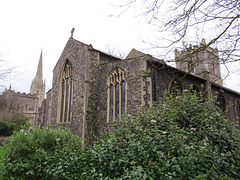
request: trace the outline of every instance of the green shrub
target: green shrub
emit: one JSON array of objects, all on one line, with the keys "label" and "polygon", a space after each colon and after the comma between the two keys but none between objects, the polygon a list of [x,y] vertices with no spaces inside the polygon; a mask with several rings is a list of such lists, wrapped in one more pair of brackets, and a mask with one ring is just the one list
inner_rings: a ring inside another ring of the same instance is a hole
[{"label": "green shrub", "polygon": [[48,128],[40,129],[34,129],[30,132],[19,132],[13,135],[10,143],[6,145],[7,153],[4,160],[4,168],[6,177],[11,177],[15,179],[127,179],[217,179],[240,179],[240,133],[229,120],[225,118],[225,113],[208,101],[205,102],[195,94],[191,95],[185,92],[183,95],[174,97],[166,96],[160,102],[155,104],[146,111],[143,107],[140,112],[132,116],[121,117],[122,121],[115,123],[113,133],[104,137],[98,142],[84,151],[81,150],[81,142],[79,138],[73,135],[68,131],[57,129],[52,130]]},{"label": "green shrub", "polygon": [[6,177],[11,177],[15,179],[70,179],[74,176],[77,171],[79,161],[78,159],[81,155],[81,141],[78,137],[73,135],[67,130],[63,130],[59,128],[55,129],[51,129],[48,127],[43,129],[35,128],[30,131],[31,132],[21,131],[17,132],[11,136],[11,142],[4,145],[5,150],[6,148],[7,153],[4,159],[4,171]]},{"label": "green shrub", "polygon": [[[28,118],[23,115],[19,113],[13,113],[5,112],[1,112],[0,115],[0,136],[8,136],[12,135],[14,131],[17,131],[23,128],[23,125],[26,129],[27,127],[29,128],[30,122],[29,124]],[[28,126],[26,125],[28,124]]]},{"label": "green shrub", "polygon": [[114,178],[129,179],[240,179],[240,136],[239,132],[229,120],[225,118],[224,114],[220,109],[209,102],[200,102],[199,98],[196,94],[192,95],[186,93],[181,96],[173,97],[165,96],[161,102],[157,103],[148,110],[142,108],[140,113],[133,116],[128,116],[121,122],[116,124],[114,133],[101,141],[88,150],[88,167],[86,167],[86,179]]},{"label": "green shrub", "polygon": [[0,120],[0,136],[8,136],[12,135],[14,130],[15,124],[14,123],[2,122]]},{"label": "green shrub", "polygon": [[5,155],[6,152],[0,144],[0,180],[4,179],[3,178],[2,172],[3,173],[2,171],[3,169],[3,165],[2,160]]}]

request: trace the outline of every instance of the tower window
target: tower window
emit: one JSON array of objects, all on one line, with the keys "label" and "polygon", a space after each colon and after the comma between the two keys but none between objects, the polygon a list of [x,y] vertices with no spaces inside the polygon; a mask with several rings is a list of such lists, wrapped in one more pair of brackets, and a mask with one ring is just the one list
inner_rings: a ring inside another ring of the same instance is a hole
[{"label": "tower window", "polygon": [[188,73],[194,73],[194,65],[192,61],[189,61],[188,64]]},{"label": "tower window", "polygon": [[72,67],[69,61],[67,59],[67,62],[66,62],[62,72],[60,88],[60,116],[59,121],[60,123],[65,122],[70,122],[71,118],[71,111],[72,93],[72,83],[73,85],[72,76]]},{"label": "tower window", "polygon": [[116,119],[126,111],[126,86],[125,73],[122,69],[118,68],[114,68],[110,74],[108,81],[108,122]]}]

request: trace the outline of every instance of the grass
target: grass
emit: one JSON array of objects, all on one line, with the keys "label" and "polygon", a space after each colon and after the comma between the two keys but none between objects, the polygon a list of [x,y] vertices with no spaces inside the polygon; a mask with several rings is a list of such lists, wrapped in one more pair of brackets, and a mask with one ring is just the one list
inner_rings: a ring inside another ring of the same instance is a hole
[{"label": "grass", "polygon": [[3,148],[4,147],[0,146],[0,180],[4,179],[2,173],[2,171],[1,171],[3,168],[2,158],[5,156],[6,152]]}]

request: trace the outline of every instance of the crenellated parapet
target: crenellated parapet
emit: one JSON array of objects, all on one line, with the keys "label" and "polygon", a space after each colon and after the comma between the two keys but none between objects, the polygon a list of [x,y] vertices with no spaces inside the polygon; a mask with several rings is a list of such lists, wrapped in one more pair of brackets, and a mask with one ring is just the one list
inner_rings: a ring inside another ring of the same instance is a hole
[{"label": "crenellated parapet", "polygon": [[184,50],[179,51],[178,49],[175,49],[175,57],[176,59],[180,59],[187,56],[192,55],[195,53],[205,50],[209,53],[217,57],[219,56],[218,53],[218,48],[213,48],[209,46],[208,47],[204,38],[203,38],[201,43],[199,44],[201,45],[196,45],[192,46],[190,43],[190,46]]},{"label": "crenellated parapet", "polygon": [[11,112],[18,112],[29,118],[31,124],[34,125],[35,119],[37,118],[38,110],[38,103],[39,99],[36,94],[32,94],[23,92],[24,93],[12,91],[10,87],[9,89],[4,91],[1,96],[5,99],[6,103],[6,111]]},{"label": "crenellated parapet", "polygon": [[221,84],[221,75],[219,58],[218,49],[207,46],[205,39],[202,39],[202,42],[198,45],[190,46],[184,50],[178,51],[178,49],[175,49],[175,53],[176,67],[179,69],[198,76],[208,79],[213,82],[220,84]]},{"label": "crenellated parapet", "polygon": [[36,94],[27,93],[23,92],[22,93],[18,91],[16,92],[12,90],[9,89],[5,91],[1,94],[4,95],[9,95],[22,97],[29,98],[37,98]]}]

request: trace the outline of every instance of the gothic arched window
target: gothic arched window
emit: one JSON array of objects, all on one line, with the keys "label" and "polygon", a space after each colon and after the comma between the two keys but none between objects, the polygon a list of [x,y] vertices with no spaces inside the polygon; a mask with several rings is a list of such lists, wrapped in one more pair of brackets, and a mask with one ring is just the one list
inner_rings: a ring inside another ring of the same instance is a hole
[{"label": "gothic arched window", "polygon": [[191,85],[190,90],[191,95],[192,94],[197,94],[195,95],[200,96],[200,92],[199,88],[195,85]]},{"label": "gothic arched window", "polygon": [[223,112],[226,110],[226,101],[223,95],[222,94],[218,94],[217,99],[217,105],[221,108]]},{"label": "gothic arched window", "polygon": [[60,89],[60,116],[59,121],[60,123],[65,122],[70,122],[71,118],[71,111],[72,93],[72,67],[69,61],[67,60],[63,69],[61,78]]},{"label": "gothic arched window", "polygon": [[179,80],[175,79],[175,81],[174,79],[170,85],[169,91],[171,95],[172,94],[173,96],[177,96],[180,92],[181,93],[183,89],[181,84]]},{"label": "gothic arched window", "polygon": [[236,107],[235,106],[236,113],[237,125],[240,130],[240,100],[237,100],[235,105]]},{"label": "gothic arched window", "polygon": [[110,74],[108,81],[108,122],[116,119],[118,116],[123,114],[126,110],[126,86],[125,73],[122,69],[118,68],[114,68]]}]

